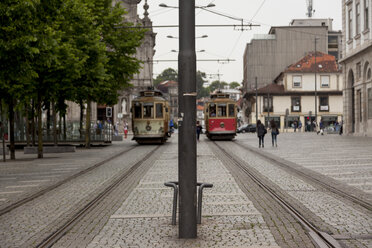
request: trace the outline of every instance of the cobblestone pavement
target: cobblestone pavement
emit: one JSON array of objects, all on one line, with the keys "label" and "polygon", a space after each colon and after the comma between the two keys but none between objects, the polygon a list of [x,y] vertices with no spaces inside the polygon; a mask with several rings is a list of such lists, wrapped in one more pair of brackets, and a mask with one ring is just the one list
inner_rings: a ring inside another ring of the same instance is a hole
[{"label": "cobblestone pavement", "polygon": [[93,147],[90,149],[77,148],[76,153],[44,154],[44,159],[37,159],[35,154],[23,154],[23,151],[16,151],[16,161],[7,160],[7,162],[0,162],[0,209],[1,209],[15,202],[39,191],[87,168],[110,157],[119,152],[133,147],[136,143],[126,140],[123,142],[114,142],[112,145],[104,147]]},{"label": "cobblestone pavement", "polygon": [[[265,146],[264,151],[286,159],[300,165],[359,189],[370,194],[372,201],[372,138],[366,137],[360,137],[342,136],[335,134],[316,135],[316,133],[281,133],[278,137],[278,147],[271,147],[271,135],[269,131],[265,138]],[[258,139],[256,134],[238,134],[236,139],[254,147],[258,147]]]},{"label": "cobblestone pavement", "polygon": [[[333,233],[336,238],[343,240],[347,247],[372,247],[372,216],[370,212],[366,211],[360,211],[349,203],[336,198],[328,193],[316,188],[309,183],[296,177],[249,151],[237,145],[229,147],[230,151],[247,162],[248,164],[277,185],[295,199],[320,218],[333,229]],[[336,179],[338,178],[335,173],[328,174],[329,171],[337,172],[343,175],[344,171],[349,171],[349,181],[352,177],[355,181],[372,182],[370,178],[364,174],[371,175],[372,165],[372,148],[371,139],[333,136],[319,136],[308,134],[284,134],[277,148],[269,146],[270,143],[266,141],[266,146],[263,150],[299,164],[307,168],[316,170],[318,172]],[[257,146],[257,137],[254,135],[240,135],[237,140],[242,141],[253,146]],[[348,180],[341,180],[345,183],[363,190],[367,192],[369,188],[364,188],[357,187],[361,184],[350,184]],[[354,158],[353,163],[350,163],[350,157]],[[330,158],[334,158],[336,162],[334,164]],[[364,164],[369,162],[369,167]],[[308,143],[312,142],[312,148]],[[361,169],[365,174],[360,173]],[[335,144],[330,148],[331,144]]]},{"label": "cobblestone pavement", "polygon": [[150,146],[142,146],[136,149],[139,154],[131,153],[125,155],[125,160],[121,157],[115,159],[102,166],[95,169],[73,180],[67,184],[62,185],[51,192],[49,192],[34,200],[29,202],[6,214],[0,216],[0,233],[1,247],[19,247],[22,245],[25,247],[32,247],[34,240],[44,236],[57,227],[66,217],[66,215],[72,214],[76,209],[80,209],[91,195],[96,195],[104,185],[110,181],[122,170],[135,163],[139,158],[138,154],[145,155],[154,148]]},{"label": "cobblestone pavement", "polygon": [[93,248],[98,247],[273,247],[279,247],[275,241],[261,214],[256,209],[253,204],[241,190],[228,170],[213,154],[205,142],[198,142],[198,182],[206,182],[215,184],[213,188],[204,190],[203,203],[202,224],[198,226],[198,238],[193,240],[178,239],[178,226],[171,226],[172,199],[173,195],[172,189],[165,187],[163,182],[170,181],[177,181],[178,156],[176,143],[158,159],[143,178],[139,184],[115,213],[101,231],[87,247]]}]

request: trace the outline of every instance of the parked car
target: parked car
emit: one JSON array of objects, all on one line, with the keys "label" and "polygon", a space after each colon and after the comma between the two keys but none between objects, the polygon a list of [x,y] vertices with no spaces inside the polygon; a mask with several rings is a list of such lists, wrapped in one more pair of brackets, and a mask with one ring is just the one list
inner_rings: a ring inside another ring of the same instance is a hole
[{"label": "parked car", "polygon": [[256,124],[245,124],[241,126],[237,129],[237,133],[253,132],[256,132]]}]

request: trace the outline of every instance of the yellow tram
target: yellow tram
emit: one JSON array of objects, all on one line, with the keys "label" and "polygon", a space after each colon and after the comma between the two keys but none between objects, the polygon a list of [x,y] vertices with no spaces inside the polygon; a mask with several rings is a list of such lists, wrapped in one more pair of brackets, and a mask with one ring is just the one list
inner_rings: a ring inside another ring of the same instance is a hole
[{"label": "yellow tram", "polygon": [[152,143],[164,143],[171,134],[169,128],[169,104],[160,91],[152,90],[150,89],[145,91],[141,91],[139,96],[132,101],[132,105],[131,109],[132,113],[132,120],[133,140],[137,141],[139,144]]}]

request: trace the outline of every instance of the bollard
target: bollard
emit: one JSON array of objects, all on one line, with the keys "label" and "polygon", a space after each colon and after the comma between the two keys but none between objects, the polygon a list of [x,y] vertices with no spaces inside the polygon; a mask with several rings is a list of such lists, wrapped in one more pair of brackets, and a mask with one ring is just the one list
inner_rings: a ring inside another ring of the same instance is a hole
[{"label": "bollard", "polygon": [[[168,187],[173,187],[174,191],[173,205],[172,216],[172,225],[176,225],[177,204],[178,196],[178,182],[174,181],[170,181],[163,184]],[[201,224],[202,206],[202,197],[203,189],[206,188],[212,188],[213,186],[213,184],[205,183],[197,183],[197,186],[199,186],[198,193],[198,200],[197,219],[197,224]]]},{"label": "bollard", "polygon": [[213,186],[213,184],[203,183],[197,183],[197,186],[199,186],[198,193],[198,209],[197,220],[197,224],[201,224],[202,208],[202,197],[203,189],[206,188],[212,188]]}]

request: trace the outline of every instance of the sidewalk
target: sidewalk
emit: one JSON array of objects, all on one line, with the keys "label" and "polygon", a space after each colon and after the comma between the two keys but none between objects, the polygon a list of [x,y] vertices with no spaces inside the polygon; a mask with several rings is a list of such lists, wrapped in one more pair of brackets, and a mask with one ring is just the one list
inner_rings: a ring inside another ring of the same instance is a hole
[{"label": "sidewalk", "polygon": [[140,183],[116,212],[97,236],[93,240],[88,247],[92,248],[97,247],[267,247],[274,248],[279,247],[276,243],[262,216],[247,197],[240,189],[232,176],[223,164],[213,154],[205,142],[198,142],[198,182],[212,183],[215,187],[204,189],[203,199],[202,224],[198,226],[198,238],[190,240],[178,239],[178,225],[172,226],[171,221],[173,190],[164,186],[164,182],[171,181],[177,181],[178,157],[176,138],[170,139],[166,152],[159,159],[155,161],[153,166],[142,179]]}]

